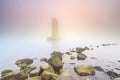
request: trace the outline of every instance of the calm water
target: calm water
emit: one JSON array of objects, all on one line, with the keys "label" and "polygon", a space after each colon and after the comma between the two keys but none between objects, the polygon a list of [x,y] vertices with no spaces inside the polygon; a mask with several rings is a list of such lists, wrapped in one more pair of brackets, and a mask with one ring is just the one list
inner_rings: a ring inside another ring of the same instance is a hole
[{"label": "calm water", "polygon": [[[87,60],[84,61],[70,60],[68,55],[64,56],[64,62],[67,64],[63,67],[67,68],[68,67],[70,62],[74,62],[76,63],[75,66],[85,64],[98,65],[103,67],[104,68],[109,69],[113,69],[117,72],[120,73],[120,71],[115,70],[114,68],[119,67],[120,67],[120,63],[117,62],[117,60],[120,60],[120,48],[119,43],[120,43],[118,39],[117,40],[103,39],[90,39],[84,40],[86,39],[74,40],[67,39],[65,40],[61,40],[57,42],[54,42],[48,41],[45,39],[40,39],[34,38],[36,39],[27,38],[21,39],[17,38],[19,39],[1,39],[0,42],[0,72],[5,69],[11,69],[15,71],[18,71],[19,68],[14,64],[17,59],[28,58],[39,58],[34,61],[35,66],[36,65],[39,66],[41,65],[39,59],[42,57],[49,57],[51,52],[56,51],[60,51],[64,53],[68,51],[69,51],[70,48],[81,47],[87,46],[95,49],[93,50],[92,50],[84,52],[88,57]],[[118,45],[113,45],[105,47],[104,48],[101,44],[104,43],[118,43]],[[98,59],[94,60],[89,57],[95,57]],[[107,67],[106,65],[111,65],[111,67]],[[100,47],[98,48],[95,46],[99,45]],[[70,66],[71,70],[72,70],[73,66]],[[97,74],[96,75],[98,77],[102,77]],[[76,55],[75,53],[74,55]],[[100,72],[99,74],[101,74]],[[97,80],[99,80],[98,78]],[[102,80],[101,78],[100,80]]]}]

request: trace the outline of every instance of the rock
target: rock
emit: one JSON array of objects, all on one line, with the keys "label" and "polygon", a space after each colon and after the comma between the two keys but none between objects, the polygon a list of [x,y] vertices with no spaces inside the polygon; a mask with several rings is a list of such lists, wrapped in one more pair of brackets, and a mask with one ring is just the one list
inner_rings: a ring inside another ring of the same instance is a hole
[{"label": "rock", "polygon": [[84,76],[95,75],[95,71],[93,67],[90,65],[80,65],[82,66],[74,67],[75,72],[79,75],[82,76]]},{"label": "rock", "polygon": [[70,49],[69,48],[70,52],[75,52],[74,48]]},{"label": "rock", "polygon": [[120,68],[115,68],[116,70],[120,70]]},{"label": "rock", "polygon": [[99,46],[96,47],[99,48]]},{"label": "rock", "polygon": [[30,77],[40,76],[39,75],[39,70],[34,70],[30,72]]},{"label": "rock", "polygon": [[31,65],[33,66],[29,66],[23,67],[22,66],[21,71],[23,71],[27,74],[28,74],[32,71],[36,69],[38,67]]},{"label": "rock", "polygon": [[88,57],[86,55],[81,53],[82,54],[78,54],[77,57],[78,60],[84,60]]},{"label": "rock", "polygon": [[77,47],[76,49],[76,53],[81,53],[85,51],[85,50],[89,50],[89,48],[87,47],[81,48],[83,47]]},{"label": "rock", "polygon": [[108,76],[110,76],[112,78],[116,78],[120,77],[120,74],[116,74],[118,73],[111,71],[107,71],[109,72],[106,72]]},{"label": "rock", "polygon": [[20,72],[16,74],[15,78],[17,79],[15,80],[25,80],[29,77],[28,76],[24,71],[20,71]]},{"label": "rock", "polygon": [[120,62],[120,60],[117,61]]},{"label": "rock", "polygon": [[95,57],[91,57],[91,59],[97,59]]},{"label": "rock", "polygon": [[33,62],[33,60],[28,58],[24,59],[21,59],[16,61],[15,64],[19,67],[24,67],[32,64]]},{"label": "rock", "polygon": [[96,66],[93,68],[99,71],[104,72],[104,69],[103,68],[99,66]]},{"label": "rock", "polygon": [[1,72],[1,76],[4,77],[16,74],[11,70],[5,70]]},{"label": "rock", "polygon": [[44,71],[41,75],[41,80],[59,80],[58,74],[57,76],[56,74],[46,71]]},{"label": "rock", "polygon": [[47,58],[43,57],[40,59],[40,62],[47,62]]},{"label": "rock", "polygon": [[[37,77],[32,77],[28,79],[30,80],[41,80],[41,77],[39,76],[35,76]],[[27,78],[26,80],[28,80]]]},{"label": "rock", "polygon": [[63,53],[55,51],[50,55],[52,56],[56,56],[60,57],[61,61],[62,59]]},{"label": "rock", "polygon": [[17,80],[16,77],[15,73],[14,75],[10,75],[2,77],[0,80]]},{"label": "rock", "polygon": [[71,52],[67,52],[64,54],[71,55],[73,54]]},{"label": "rock", "polygon": [[51,57],[48,61],[48,62],[53,68],[55,72],[55,73],[59,74],[61,72],[59,72],[62,68],[63,67],[63,63],[61,58],[58,56],[55,55],[51,56]]},{"label": "rock", "polygon": [[50,65],[42,65],[44,66],[40,66],[40,75],[45,71],[52,72],[50,73],[55,73],[53,67]]},{"label": "rock", "polygon": [[68,64],[74,65],[76,63],[70,63]]},{"label": "rock", "polygon": [[73,60],[77,58],[75,56],[71,56],[70,59]]}]

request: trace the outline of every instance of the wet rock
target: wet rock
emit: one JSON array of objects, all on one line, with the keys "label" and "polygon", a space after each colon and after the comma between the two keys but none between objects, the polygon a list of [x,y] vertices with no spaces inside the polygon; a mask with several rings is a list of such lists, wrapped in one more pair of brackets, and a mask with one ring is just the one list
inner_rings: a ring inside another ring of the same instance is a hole
[{"label": "wet rock", "polygon": [[50,55],[53,56],[57,56],[62,60],[63,53],[55,51]]},{"label": "wet rock", "polygon": [[14,80],[25,80],[29,77],[28,76],[24,71],[20,71],[20,72],[16,74],[15,78],[17,78]]},{"label": "wet rock", "polygon": [[77,57],[78,60],[84,60],[88,57],[86,55],[81,53],[82,54],[78,54]]},{"label": "wet rock", "polygon": [[17,80],[16,77],[15,73],[14,75],[10,75],[2,77],[0,80]]},{"label": "wet rock", "polygon": [[53,67],[50,65],[42,65],[44,66],[40,66],[40,75],[45,71],[52,72],[50,73],[55,73]]},{"label": "wet rock", "polygon": [[98,71],[104,72],[104,69],[103,68],[99,66],[95,66],[94,69],[96,69]]},{"label": "wet rock", "polygon": [[39,70],[34,70],[30,72],[30,77],[40,76],[39,75]]},{"label": "wet rock", "polygon": [[24,59],[21,59],[16,61],[15,64],[19,67],[24,67],[32,64],[33,62],[33,60],[28,58]]},{"label": "wet rock", "polygon": [[1,72],[1,76],[4,77],[16,74],[11,70],[5,70]]},{"label": "wet rock", "polygon": [[81,53],[85,51],[86,49],[87,48],[77,47],[76,49],[76,53]]},{"label": "wet rock", "polygon": [[61,57],[57,56],[58,55],[55,55],[51,56],[51,57],[48,61],[48,62],[53,68],[55,72],[55,73],[59,74],[61,72],[59,72],[63,67],[63,63]]},{"label": "wet rock", "polygon": [[110,76],[112,78],[116,78],[120,77],[120,74],[116,74],[118,73],[111,71],[107,71],[109,72],[106,72],[108,76]]},{"label": "wet rock", "polygon": [[70,59],[73,60],[77,58],[75,56],[71,56]]},{"label": "wet rock", "polygon": [[80,65],[82,66],[74,67],[75,72],[79,75],[82,76],[84,76],[95,75],[95,71],[93,67],[90,65]]},{"label": "wet rock", "polygon": [[[35,76],[37,77],[32,77],[28,79],[30,80],[41,80],[41,77],[39,76]],[[27,78],[26,80],[28,80]]]},{"label": "wet rock", "polygon": [[43,57],[40,59],[40,62],[47,62],[47,58]]},{"label": "wet rock", "polygon": [[58,74],[57,76],[56,74],[46,71],[44,71],[41,75],[41,80],[59,80]]},{"label": "wet rock", "polygon": [[31,66],[22,67],[20,70],[25,72],[26,74],[30,74],[29,73],[37,68],[37,67],[33,65]]},{"label": "wet rock", "polygon": [[71,52],[67,52],[64,54],[71,55],[73,54]]}]

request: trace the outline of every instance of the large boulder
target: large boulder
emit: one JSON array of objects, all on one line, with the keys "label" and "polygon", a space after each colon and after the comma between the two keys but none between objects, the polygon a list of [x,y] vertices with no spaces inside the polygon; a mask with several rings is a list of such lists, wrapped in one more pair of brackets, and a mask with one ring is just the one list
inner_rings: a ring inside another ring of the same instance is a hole
[{"label": "large boulder", "polygon": [[79,75],[82,76],[84,76],[95,75],[95,71],[93,67],[90,65],[80,65],[82,66],[74,67],[75,72]]},{"label": "large boulder", "polygon": [[53,68],[55,72],[55,73],[59,74],[61,69],[63,68],[63,64],[62,59],[58,56],[55,55],[51,56],[51,57],[48,61],[48,62]]},{"label": "large boulder", "polygon": [[24,58],[26,59],[21,59],[16,61],[15,64],[19,67],[23,67],[31,65],[33,62],[33,60],[28,58]]},{"label": "large boulder", "polygon": [[78,60],[84,60],[88,57],[86,55],[81,53],[82,54],[78,54],[77,57]]},{"label": "large boulder", "polygon": [[56,74],[46,71],[44,71],[41,75],[41,80],[59,80],[58,74],[57,76]]}]

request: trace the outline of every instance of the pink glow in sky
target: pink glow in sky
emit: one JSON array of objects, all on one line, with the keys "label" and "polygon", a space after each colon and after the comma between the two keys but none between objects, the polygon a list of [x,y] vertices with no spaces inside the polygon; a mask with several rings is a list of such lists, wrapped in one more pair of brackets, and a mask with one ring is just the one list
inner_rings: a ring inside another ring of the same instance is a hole
[{"label": "pink glow in sky", "polygon": [[2,16],[5,24],[13,26],[17,26],[18,30],[19,28],[24,29],[28,29],[28,28],[37,30],[40,29],[49,30],[49,29],[51,25],[51,19],[52,17],[56,17],[58,20],[62,31],[65,32],[66,32],[68,28],[74,33],[79,33],[79,31],[83,31],[86,30],[86,32],[96,30],[106,30],[110,29],[111,30],[115,29],[115,31],[119,29],[120,21],[120,0],[4,0],[3,3],[2,10],[3,14]]}]

